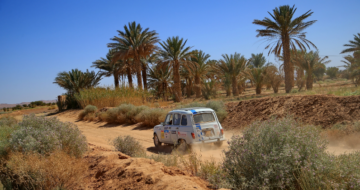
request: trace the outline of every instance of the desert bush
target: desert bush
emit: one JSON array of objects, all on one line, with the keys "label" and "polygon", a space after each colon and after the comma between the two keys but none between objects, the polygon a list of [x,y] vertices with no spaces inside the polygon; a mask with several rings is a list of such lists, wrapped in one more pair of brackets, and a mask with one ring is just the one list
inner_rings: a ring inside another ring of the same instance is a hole
[{"label": "desert bush", "polygon": [[147,107],[145,106],[135,106],[131,104],[121,104],[121,105],[115,108],[107,110],[106,115],[106,117],[103,116],[103,119],[107,119],[105,120],[110,123],[115,123],[122,124],[126,123],[130,124],[137,123],[136,119],[135,119],[138,114],[143,110],[147,109]]},{"label": "desert bush", "polygon": [[56,150],[62,150],[73,156],[80,157],[84,154],[87,149],[86,137],[82,135],[80,131],[75,124],[69,122],[65,123],[60,121],[56,118],[37,117],[33,114],[29,115],[25,115],[22,121],[18,123],[19,128],[12,133],[9,141],[11,146],[11,149],[15,151],[30,152],[37,152],[44,155],[48,154]]},{"label": "desert bush", "polygon": [[232,187],[228,182],[225,177],[226,177],[226,174],[223,169],[221,163],[220,163],[213,159],[209,160],[206,160],[201,162],[199,171],[197,175],[202,178],[208,181],[212,186],[212,187],[217,189],[220,188],[226,188],[231,189]]},{"label": "desert bush", "polygon": [[324,154],[320,155],[316,162],[306,162],[305,166],[301,167],[299,170],[299,176],[297,180],[298,184],[301,189],[360,189],[360,152],[356,152],[354,153],[350,153],[337,156],[329,154]]},{"label": "desert bush", "polygon": [[127,155],[134,157],[145,157],[146,155],[144,147],[140,145],[140,143],[133,137],[128,135],[126,136],[119,136],[112,141],[112,145],[114,146],[116,150],[121,152]]},{"label": "desert bush", "polygon": [[64,152],[60,151],[57,151],[45,157],[36,153],[23,154],[18,152],[11,154],[9,159],[5,164],[0,164],[0,170],[2,174],[0,178],[5,187],[9,187],[12,189],[38,189],[51,190],[56,188],[69,189],[75,184],[78,184],[87,170],[87,165],[85,161],[70,156]]},{"label": "desert bush", "polygon": [[78,115],[78,117],[81,121],[81,119],[90,120],[91,117],[91,119],[95,118],[95,114],[97,111],[98,110],[96,106],[91,105],[87,105],[83,111]]},{"label": "desert bush", "polygon": [[158,108],[155,108],[151,109],[146,109],[139,113],[136,117],[136,121],[138,122],[142,122],[142,125],[148,127],[154,127],[154,126],[159,124],[164,121],[167,113],[164,109]]},{"label": "desert bush", "polygon": [[138,122],[136,119],[137,115],[141,113],[141,112],[145,110],[150,109],[149,107],[145,106],[134,106],[132,109],[125,114],[126,122],[126,123],[130,124],[134,124]]},{"label": "desert bush", "polygon": [[10,136],[17,128],[17,121],[15,118],[11,117],[3,117],[1,118],[0,119],[0,159],[5,158],[8,154],[10,151],[10,144],[9,140]]},{"label": "desert bush", "polygon": [[93,105],[100,109],[104,107],[114,107],[119,105],[125,103],[136,105],[142,105],[146,99],[151,94],[144,90],[122,86],[118,87],[120,88],[106,87],[107,88],[101,87],[85,89],[81,90],[78,94],[75,95],[76,99],[81,107],[83,108],[88,105]]},{"label": "desert bush", "polygon": [[0,120],[0,126],[12,126],[18,123],[18,122],[14,117],[8,116],[3,116],[5,117],[1,117]]},{"label": "desert bush", "polygon": [[319,129],[313,126],[303,126],[299,123],[290,117],[276,120],[275,118],[262,122],[255,122],[245,129],[242,137],[238,136],[233,136],[230,141],[229,149],[225,153],[225,159],[223,164],[228,182],[236,188],[255,189],[295,189],[296,187],[298,174],[297,173],[298,168],[304,167],[309,163],[316,163],[318,158],[325,153],[326,141],[319,137]]},{"label": "desert bush", "polygon": [[52,110],[57,109],[57,106],[56,105],[52,105],[50,106],[49,106],[48,110]]},{"label": "desert bush", "polygon": [[298,93],[300,91],[297,89],[293,89],[292,88],[291,93]]}]

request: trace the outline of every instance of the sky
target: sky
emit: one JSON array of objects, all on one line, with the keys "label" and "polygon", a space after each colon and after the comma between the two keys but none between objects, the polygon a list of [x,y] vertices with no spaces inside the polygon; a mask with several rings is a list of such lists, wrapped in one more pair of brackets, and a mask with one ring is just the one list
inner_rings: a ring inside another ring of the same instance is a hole
[{"label": "sky", "polygon": [[[252,53],[264,53],[269,61],[279,64],[274,59],[273,55],[268,56],[268,51],[264,49],[267,44],[265,40],[256,37],[256,30],[263,28],[251,23],[256,19],[260,20],[270,16],[268,12],[281,5],[294,5],[298,8],[294,16],[298,16],[310,10],[315,13],[305,21],[318,20],[306,30],[308,39],[316,45],[321,56],[328,56],[331,61],[326,67],[341,66],[343,45],[354,38],[353,34],[360,33],[360,25],[358,24],[360,0],[336,1],[329,0],[325,1],[304,0],[298,1],[233,1],[229,0],[223,1],[200,0],[186,1],[169,1],[161,0],[147,1],[75,0],[33,0],[29,1],[7,0],[0,0],[0,103],[16,103],[40,100],[52,100],[66,91],[53,83],[57,73],[77,68],[81,70],[96,70],[91,67],[93,61],[105,56],[108,51],[107,44],[112,41],[109,39],[117,35],[117,30],[123,30],[123,26],[134,20],[144,28],[157,31],[161,40],[165,40],[169,37],[178,36],[188,40],[187,45],[205,52],[211,55],[211,59],[220,59],[222,54],[230,54],[237,52],[250,59]],[[113,85],[113,77],[102,79],[101,85]]]}]

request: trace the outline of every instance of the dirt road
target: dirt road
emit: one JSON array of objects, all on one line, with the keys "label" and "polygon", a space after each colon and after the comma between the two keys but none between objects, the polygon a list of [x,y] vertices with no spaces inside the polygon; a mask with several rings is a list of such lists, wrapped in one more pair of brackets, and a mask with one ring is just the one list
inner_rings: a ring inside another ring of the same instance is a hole
[{"label": "dirt road", "polygon": [[[148,154],[154,154],[163,153],[167,154],[172,152],[172,147],[166,146],[160,149],[154,147],[153,140],[153,130],[148,128],[141,128],[136,125],[124,125],[108,124],[105,122],[94,122],[80,121],[75,117],[77,116],[76,111],[71,111],[73,112],[69,112],[57,115],[60,120],[64,122],[72,122],[76,124],[86,137],[89,143],[106,148],[111,149],[115,149],[109,142],[118,136],[123,135],[130,135],[139,141],[142,145],[146,149]],[[194,147],[193,150],[200,154],[202,159],[206,160],[214,158],[214,159],[219,160],[222,158],[222,151],[228,147],[227,143],[223,143],[222,147],[217,147],[211,144],[210,145],[198,146]],[[225,131],[226,138],[229,138],[229,135],[240,134],[233,131]]]},{"label": "dirt road", "polygon": [[[74,110],[66,112],[56,115],[61,121],[67,122],[71,122],[75,123],[87,138],[88,142],[93,144],[99,146],[109,149],[113,149],[113,147],[110,143],[110,141],[120,135],[130,135],[139,141],[146,149],[148,154],[171,153],[172,148],[170,146],[166,146],[160,149],[155,148],[152,140],[153,130],[151,129],[138,127],[138,125],[124,125],[108,124],[105,122],[96,122],[78,121],[77,116],[79,111]],[[337,155],[339,154],[352,152],[360,150],[360,142],[359,144],[360,135],[352,135],[354,136],[347,137],[343,139],[331,140],[327,150],[332,153]],[[228,147],[227,143],[223,143],[222,147],[217,147],[210,144],[210,145],[194,147],[193,149],[196,153],[200,154],[202,159],[205,160],[212,159],[221,160],[223,155],[223,151]],[[226,138],[230,139],[229,138],[233,135],[240,135],[241,133],[239,131],[231,130],[229,131],[225,131]]]}]

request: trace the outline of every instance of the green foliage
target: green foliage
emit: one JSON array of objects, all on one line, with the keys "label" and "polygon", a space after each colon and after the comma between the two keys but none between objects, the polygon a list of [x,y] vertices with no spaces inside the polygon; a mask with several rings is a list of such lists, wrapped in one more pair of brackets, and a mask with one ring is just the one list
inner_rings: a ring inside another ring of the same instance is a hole
[{"label": "green foliage", "polygon": [[2,108],[5,113],[7,110],[7,108],[3,107],[5,108]]},{"label": "green foliage", "polygon": [[291,93],[298,93],[299,92],[298,89],[293,89],[292,88]]},{"label": "green foliage", "polygon": [[11,117],[3,117],[1,118],[0,119],[0,159],[4,158],[8,153],[10,149],[10,144],[9,140],[10,136],[17,128],[17,121],[15,118]]},{"label": "green foliage", "polygon": [[22,121],[18,124],[19,128],[11,134],[9,141],[13,150],[17,151],[28,152],[37,152],[44,155],[48,154],[56,150],[62,150],[73,156],[80,157],[87,151],[87,145],[86,138],[77,127],[75,124],[69,122],[65,123],[61,122],[56,118],[37,117],[33,114],[29,115],[25,115]]},{"label": "green foliage", "polygon": [[[252,124],[243,132],[243,136],[234,136],[230,141],[229,149],[225,153],[225,159],[223,164],[225,171],[228,175],[227,180],[237,189],[241,188],[250,189],[295,189],[298,175],[297,172],[299,168],[307,166],[311,163],[318,163],[321,156],[325,154],[326,142],[319,137],[319,130],[313,126],[303,126],[290,117],[280,119],[273,119],[263,122],[256,122]],[[313,165],[310,167],[317,167]]]},{"label": "green foliage", "polygon": [[29,103],[36,106],[34,107],[39,106],[43,106],[46,104],[42,101],[34,101]]},{"label": "green foliage", "polygon": [[94,71],[88,72],[90,71],[83,72],[77,69],[72,69],[71,71],[67,72],[60,72],[55,79],[54,83],[65,89],[70,94],[79,93],[81,89],[91,88],[97,86],[101,80],[101,76],[97,74],[96,75]]},{"label": "green foliage", "polygon": [[336,78],[338,73],[339,68],[335,67],[328,67],[326,71],[326,74],[332,79]]},{"label": "green foliage", "polygon": [[127,155],[134,157],[138,157],[146,155],[144,147],[133,137],[128,135],[129,136],[119,136],[112,141],[112,145],[114,146],[116,150],[121,152]]}]

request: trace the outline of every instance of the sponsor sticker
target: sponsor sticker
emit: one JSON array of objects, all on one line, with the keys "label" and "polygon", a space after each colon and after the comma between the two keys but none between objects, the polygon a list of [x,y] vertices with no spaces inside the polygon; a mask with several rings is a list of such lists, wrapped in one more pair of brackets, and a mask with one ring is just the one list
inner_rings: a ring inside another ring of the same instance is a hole
[{"label": "sponsor sticker", "polygon": [[176,131],[171,131],[171,134],[176,134]]},{"label": "sponsor sticker", "polygon": [[166,130],[170,127],[164,127],[164,130]]},{"label": "sponsor sticker", "polygon": [[165,138],[164,134],[164,130],[161,130],[161,138],[164,139]]},{"label": "sponsor sticker", "polygon": [[178,135],[178,137],[183,137],[183,138],[187,136],[187,132],[180,132],[179,130]]}]

